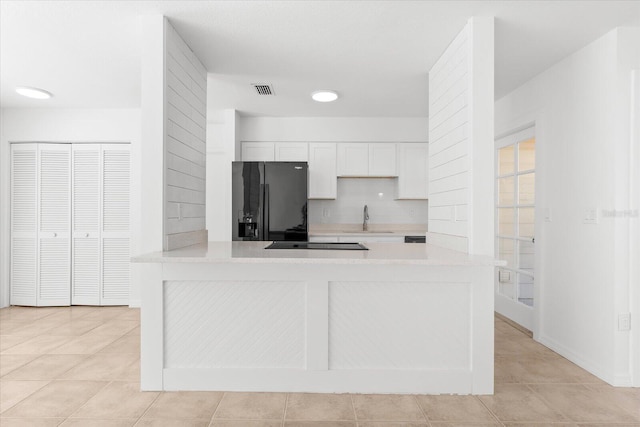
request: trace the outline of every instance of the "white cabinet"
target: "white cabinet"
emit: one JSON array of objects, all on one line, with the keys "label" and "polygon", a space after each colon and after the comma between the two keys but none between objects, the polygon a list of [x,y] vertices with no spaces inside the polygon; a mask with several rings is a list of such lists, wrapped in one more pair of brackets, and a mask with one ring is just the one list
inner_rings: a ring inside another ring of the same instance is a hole
[{"label": "white cabinet", "polygon": [[364,143],[339,143],[337,149],[337,176],[368,176],[369,170],[369,151],[368,144]]},{"label": "white cabinet", "polygon": [[243,142],[241,145],[241,151],[242,161],[275,161],[275,143],[251,142]]},{"label": "white cabinet", "polygon": [[241,142],[241,149],[242,161],[299,161],[301,162],[308,161],[308,144],[303,142]]},{"label": "white cabinet", "polygon": [[370,143],[368,146],[368,162],[369,176],[382,176],[386,177],[397,176],[396,165],[396,143]]},{"label": "white cabinet", "polygon": [[43,306],[54,306],[69,305],[70,253],[70,146],[66,144],[12,144],[11,175],[11,304],[16,305]]},{"label": "white cabinet", "polygon": [[428,175],[429,171],[428,162],[428,143],[399,143],[397,151],[398,159],[397,199],[428,199]]},{"label": "white cabinet", "polygon": [[11,305],[56,306],[75,304],[90,304],[95,305],[128,304],[129,274],[129,146],[121,144],[12,144],[11,152]]},{"label": "white cabinet", "polygon": [[304,162],[309,160],[308,147],[308,143],[290,142],[279,142],[275,144],[275,161],[293,161]]},{"label": "white cabinet", "polygon": [[336,143],[309,143],[309,190],[308,197],[311,199],[335,199],[337,195],[336,153]]},{"label": "white cabinet", "polygon": [[338,163],[338,176],[349,177],[389,177],[397,175],[396,166],[396,143],[339,143],[337,155]]}]

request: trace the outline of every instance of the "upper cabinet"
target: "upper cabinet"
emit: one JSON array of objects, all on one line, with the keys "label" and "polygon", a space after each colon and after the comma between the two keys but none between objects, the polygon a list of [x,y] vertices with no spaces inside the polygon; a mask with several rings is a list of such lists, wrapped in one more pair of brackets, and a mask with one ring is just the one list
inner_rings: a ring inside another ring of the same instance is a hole
[{"label": "upper cabinet", "polygon": [[336,143],[309,143],[309,199],[335,199],[337,195],[336,151]]},{"label": "upper cabinet", "polygon": [[428,199],[428,143],[333,143],[325,142],[315,143],[293,142],[243,142],[241,148],[243,161],[305,161],[309,163],[309,199],[335,199],[337,195],[337,177],[397,177],[397,190],[396,199]]},{"label": "upper cabinet", "polygon": [[337,176],[368,176],[369,163],[368,160],[368,144],[364,143],[339,143],[337,149]]},{"label": "upper cabinet", "polygon": [[275,161],[275,143],[251,142],[242,142],[241,149],[242,161]]},{"label": "upper cabinet", "polygon": [[428,199],[428,174],[429,170],[428,163],[428,143],[397,143],[398,166],[397,199]]},{"label": "upper cabinet", "polygon": [[368,150],[369,176],[397,176],[398,174],[396,167],[396,148],[397,144],[393,143],[370,143],[368,146]]},{"label": "upper cabinet", "polygon": [[242,161],[308,161],[308,144],[303,142],[242,142],[241,148],[242,154]]},{"label": "upper cabinet", "polygon": [[396,163],[396,143],[339,143],[337,149],[337,172],[338,176],[347,177],[386,177],[397,176]]},{"label": "upper cabinet", "polygon": [[275,144],[275,161],[294,161],[301,162],[309,160],[308,145],[307,143],[293,142],[279,142]]}]

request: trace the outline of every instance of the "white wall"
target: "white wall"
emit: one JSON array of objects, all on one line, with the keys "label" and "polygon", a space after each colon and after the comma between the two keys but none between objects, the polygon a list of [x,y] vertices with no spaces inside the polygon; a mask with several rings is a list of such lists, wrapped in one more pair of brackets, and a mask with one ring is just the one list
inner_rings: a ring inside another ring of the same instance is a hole
[{"label": "white wall", "polygon": [[[630,226],[638,221],[637,217],[623,214],[639,208],[631,204],[631,193],[638,184],[631,181],[632,140],[630,135],[631,69],[640,67],[640,31],[636,29],[619,29],[610,32],[552,67],[503,98],[496,103],[496,134],[500,135],[533,123],[536,131],[536,275],[535,338],[564,356],[608,382],[617,385],[631,385],[630,333],[617,330],[618,314],[629,312],[631,287],[629,276],[632,263],[637,263],[640,254],[630,252]],[[600,217],[598,224],[584,224],[585,210],[597,209]],[[543,218],[545,212],[550,212],[551,220],[546,223]],[[619,212],[620,216],[608,216],[612,212]],[[640,315],[637,311],[632,318]]]},{"label": "white wall", "polygon": [[166,170],[165,179],[165,221],[164,232],[166,236],[165,250],[175,249],[202,241],[201,237],[206,228],[205,224],[206,172],[206,106],[207,74],[203,65],[171,25],[166,22],[165,49],[165,90],[166,108],[165,143],[166,151],[165,166]]},{"label": "white wall", "polygon": [[[140,171],[139,166],[141,161],[140,142],[141,135],[140,126],[140,109],[112,109],[107,110],[77,109],[42,109],[1,109],[0,114],[1,119],[0,134],[0,246],[0,307],[8,306],[9,302],[9,260],[10,248],[9,244],[10,166],[9,144],[13,142],[36,141],[59,142],[131,142],[131,147],[131,255],[140,254],[141,234]],[[132,269],[130,300],[139,300],[138,281]]]},{"label": "white wall", "polygon": [[426,142],[428,134],[428,118],[415,117],[403,118],[395,117],[242,117],[240,123],[240,141],[279,141],[302,142],[320,142],[324,141],[337,142]]},{"label": "white wall", "polygon": [[492,17],[471,17],[466,26],[451,43],[429,72],[429,232],[427,237],[429,242],[469,253],[493,256],[493,192],[493,124],[494,46],[494,22]]}]

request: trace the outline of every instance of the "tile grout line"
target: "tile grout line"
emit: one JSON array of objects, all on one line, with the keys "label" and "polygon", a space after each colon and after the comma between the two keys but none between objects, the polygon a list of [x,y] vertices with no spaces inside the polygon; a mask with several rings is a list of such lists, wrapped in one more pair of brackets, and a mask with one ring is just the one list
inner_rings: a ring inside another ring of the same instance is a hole
[{"label": "tile grout line", "polygon": [[415,401],[427,424],[427,426],[431,427],[432,425],[430,420],[425,411],[419,403],[417,395],[413,395]]},{"label": "tile grout line", "polygon": [[[4,408],[0,413],[0,417],[6,412],[11,409],[13,408],[23,401],[51,383],[52,381],[49,380],[44,384],[42,386],[35,390],[31,393],[9,407],[8,408]],[[30,380],[33,381],[42,381],[40,380]]]},{"label": "tile grout line", "polygon": [[222,402],[227,393],[228,392],[224,392],[223,391],[222,396],[218,402],[218,403],[211,417],[211,420],[209,424],[210,426],[214,423],[215,417],[216,414],[221,405]]},{"label": "tile grout line", "polygon": [[286,416],[289,398],[291,393],[287,393],[285,397],[285,402],[282,420],[281,426],[283,427],[285,426]]},{"label": "tile grout line", "polygon": [[355,411],[355,406],[353,398],[353,394],[349,394],[350,399],[355,421],[357,427],[359,424],[357,414],[356,409]]},{"label": "tile grout line", "polygon": [[223,398],[225,393],[223,392],[222,391],[222,396],[219,397],[221,398],[217,401],[216,406],[210,417],[209,423],[208,425],[209,427],[213,425],[214,420],[214,416],[218,409]]},{"label": "tile grout line", "polygon": [[[498,423],[501,426],[505,426],[504,422],[492,411],[489,408],[478,396],[475,396],[476,399],[490,414]],[[495,396],[495,390],[494,388],[494,393],[490,396]]]},{"label": "tile grout line", "polygon": [[[535,391],[531,386],[536,384],[534,383],[530,384],[525,384],[525,387],[543,402],[550,408],[556,411],[568,420],[570,422],[575,423],[578,421],[574,421],[574,420],[559,409],[555,409],[544,396]],[[579,384],[569,384],[572,385],[581,385],[579,386],[585,387],[583,385]],[[585,423],[585,421],[581,422]],[[590,421],[586,421],[587,423]]]},{"label": "tile grout line", "polygon": [[[65,420],[73,418],[71,417],[76,413],[82,408],[92,399],[111,384],[114,381],[106,381],[106,384],[88,399],[74,411],[72,413],[65,417],[64,416]],[[91,380],[69,380],[72,381],[93,381]]]},{"label": "tile grout line", "polygon": [[143,418],[157,400],[159,399],[163,392],[161,390],[145,410],[137,419],[133,426],[134,427],[140,423]]}]

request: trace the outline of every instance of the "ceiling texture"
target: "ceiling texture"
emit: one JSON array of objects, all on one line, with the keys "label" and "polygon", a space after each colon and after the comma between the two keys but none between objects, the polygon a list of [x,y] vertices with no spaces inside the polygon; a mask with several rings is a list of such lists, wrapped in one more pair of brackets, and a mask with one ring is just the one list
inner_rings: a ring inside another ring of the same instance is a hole
[{"label": "ceiling texture", "polygon": [[[208,109],[213,110],[235,108],[246,116],[426,117],[428,113],[428,70],[471,16],[495,16],[495,95],[497,100],[565,57],[618,26],[640,26],[640,0],[627,1],[252,1],[17,1],[1,0],[0,5],[0,107],[5,108],[140,108],[140,15],[164,14],[209,71]],[[15,86],[34,86],[50,91],[55,97],[46,101],[29,100],[14,93]],[[310,93],[319,89],[333,89],[341,95],[337,102],[326,104],[312,102]],[[275,96],[257,96],[251,83],[272,84]]]}]

